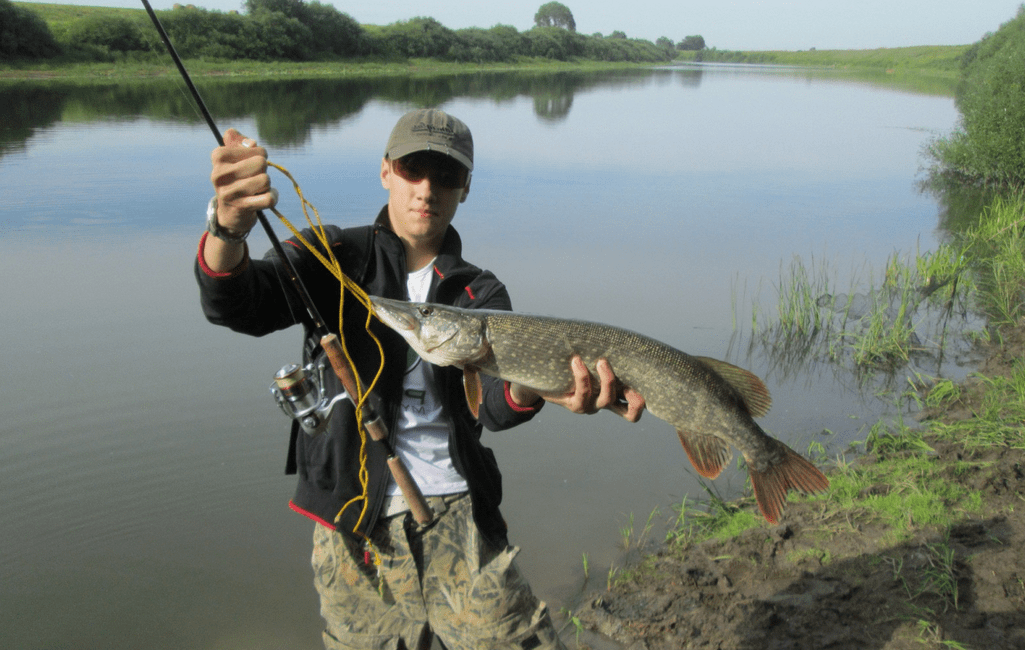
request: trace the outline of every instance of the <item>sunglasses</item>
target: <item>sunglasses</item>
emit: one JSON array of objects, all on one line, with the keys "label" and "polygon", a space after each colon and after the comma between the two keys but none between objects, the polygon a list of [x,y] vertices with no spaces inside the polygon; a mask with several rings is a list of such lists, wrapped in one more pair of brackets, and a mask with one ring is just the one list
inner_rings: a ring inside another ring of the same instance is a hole
[{"label": "sunglasses", "polygon": [[468,181],[469,172],[467,168],[447,155],[435,152],[415,152],[392,161],[392,167],[396,174],[407,181],[416,184],[429,177],[432,184],[445,189],[460,189],[465,187]]}]

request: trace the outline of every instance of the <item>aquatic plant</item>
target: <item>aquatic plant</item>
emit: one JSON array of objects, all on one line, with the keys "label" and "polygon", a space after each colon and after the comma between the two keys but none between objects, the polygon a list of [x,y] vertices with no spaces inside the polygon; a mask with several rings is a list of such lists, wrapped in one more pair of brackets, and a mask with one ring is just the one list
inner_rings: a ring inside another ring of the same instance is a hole
[{"label": "aquatic plant", "polygon": [[970,260],[973,278],[977,286],[977,306],[995,326],[1017,323],[1025,314],[1025,257],[1022,252],[1025,248],[1025,197],[1021,192],[1010,196],[997,196],[983,210],[977,224],[967,228],[956,236],[964,252],[964,257]]},{"label": "aquatic plant", "polygon": [[[849,367],[857,373],[882,369],[890,370],[907,363],[916,353],[942,356],[953,314],[967,316],[971,311],[974,298],[974,286],[962,245],[944,244],[938,250],[909,258],[894,254],[889,258],[878,283],[869,272],[867,282],[861,285],[855,276],[848,291],[837,291],[836,273],[827,261],[812,259],[809,265],[796,256],[787,268],[781,268],[780,281],[775,285],[778,307],[776,320],[764,326],[752,318],[751,345],[763,348],[774,364],[790,366],[815,361],[828,361]],[[751,310],[759,314],[759,300],[756,296]]]}]

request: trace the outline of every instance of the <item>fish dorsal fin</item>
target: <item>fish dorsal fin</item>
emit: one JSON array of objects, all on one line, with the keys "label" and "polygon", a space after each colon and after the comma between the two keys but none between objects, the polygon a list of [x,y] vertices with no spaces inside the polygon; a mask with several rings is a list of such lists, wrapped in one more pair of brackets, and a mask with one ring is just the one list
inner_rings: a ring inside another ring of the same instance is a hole
[{"label": "fish dorsal fin", "polygon": [[710,367],[717,373],[740,394],[749,413],[755,417],[761,417],[768,413],[771,406],[771,397],[764,383],[754,374],[746,370],[726,362],[706,357],[695,357]]},{"label": "fish dorsal fin", "polygon": [[714,479],[718,477],[732,456],[732,451],[727,443],[714,435],[697,434],[677,429],[677,433],[683,447],[692,464],[701,476],[710,479]]},{"label": "fish dorsal fin", "polygon": [[482,384],[477,367],[466,365],[463,370],[463,378],[464,390],[468,405],[471,412],[475,419],[479,417],[479,408],[482,402]]}]

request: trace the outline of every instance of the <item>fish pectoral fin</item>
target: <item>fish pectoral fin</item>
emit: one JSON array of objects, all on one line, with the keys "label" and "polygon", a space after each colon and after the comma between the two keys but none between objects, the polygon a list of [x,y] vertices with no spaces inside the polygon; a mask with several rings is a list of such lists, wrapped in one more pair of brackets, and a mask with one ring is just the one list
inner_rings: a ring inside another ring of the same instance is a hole
[{"label": "fish pectoral fin", "polygon": [[761,417],[768,413],[772,401],[768,390],[760,378],[747,370],[726,362],[706,357],[694,357],[708,366],[718,374],[740,394],[749,413],[754,417]]},{"label": "fish pectoral fin", "polygon": [[464,390],[468,405],[471,412],[475,419],[479,417],[479,408],[482,403],[482,392],[483,390],[479,372],[475,366],[464,366],[463,373],[463,380]]},{"label": "fish pectoral fin", "polygon": [[678,429],[677,433],[681,443],[690,461],[701,476],[710,479],[715,479],[720,475],[733,455],[728,443],[713,435],[689,433]]},{"label": "fish pectoral fin", "polygon": [[783,449],[784,453],[781,461],[761,471],[757,471],[748,463],[750,476],[755,497],[761,512],[767,521],[777,525],[785,507],[787,493],[792,489],[808,494],[825,491],[829,486],[829,479],[809,461],[784,444],[779,442]]}]

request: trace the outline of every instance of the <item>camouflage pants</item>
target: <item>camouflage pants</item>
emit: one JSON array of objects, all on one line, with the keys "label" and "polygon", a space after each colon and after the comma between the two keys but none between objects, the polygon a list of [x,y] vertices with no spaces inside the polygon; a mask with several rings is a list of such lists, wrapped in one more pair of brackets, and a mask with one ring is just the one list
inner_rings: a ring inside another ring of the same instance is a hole
[{"label": "camouflage pants", "polygon": [[376,564],[374,554],[366,555],[367,547],[320,524],[315,527],[312,565],[325,623],[324,642],[328,650],[415,649],[430,642],[432,631],[449,650],[506,649],[510,650],[563,649],[545,603],[536,599],[513,561],[518,548],[495,549],[481,537],[472,517],[470,499],[466,496],[451,503],[447,511],[428,527],[420,528],[408,513],[380,521],[371,538],[381,565]]}]

